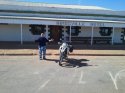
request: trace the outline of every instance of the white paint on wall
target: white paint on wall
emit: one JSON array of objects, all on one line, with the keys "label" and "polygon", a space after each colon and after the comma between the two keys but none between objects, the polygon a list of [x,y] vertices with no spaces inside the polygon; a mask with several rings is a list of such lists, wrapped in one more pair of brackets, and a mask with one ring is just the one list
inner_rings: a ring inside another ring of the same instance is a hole
[{"label": "white paint on wall", "polygon": [[[9,24],[7,25],[0,25],[0,41],[20,41],[20,37],[21,38],[20,36],[21,34],[20,29],[21,31],[20,24],[16,25],[18,24]],[[22,27],[23,37],[23,41],[33,41],[37,39],[40,35],[31,35],[33,34],[29,31],[30,29],[29,25],[24,25],[24,23]],[[91,37],[91,33],[92,29],[91,27],[81,27],[80,31],[81,31],[78,36],[81,37]],[[114,37],[114,43],[122,43],[121,36],[122,32],[121,34],[121,28],[115,28]],[[94,37],[99,37],[101,36],[99,32],[99,27],[94,27]],[[65,32],[65,36],[68,36],[67,32],[66,34]],[[49,35],[49,32],[48,33]]]},{"label": "white paint on wall", "polygon": [[120,28],[114,28],[114,43],[122,43],[121,37],[122,33],[121,34],[122,29]]},{"label": "white paint on wall", "polygon": [[89,27],[81,27],[80,31],[81,31],[78,36],[81,37],[91,37],[91,33],[92,29]]},{"label": "white paint on wall", "polygon": [[[81,31],[78,36],[81,37],[91,37],[91,32],[92,28],[90,27],[81,27],[80,31]],[[114,43],[122,43],[121,37],[122,33],[121,34],[122,28],[115,28],[114,35]],[[98,32],[100,31],[99,27],[94,27],[94,37],[101,37],[100,33]]]},{"label": "white paint on wall", "polygon": [[[0,25],[0,41],[20,41],[21,35],[21,31],[20,33],[21,27],[20,29],[20,24],[16,25],[18,24],[10,24],[6,25]],[[33,41],[39,37],[39,35],[32,35],[30,31],[28,30],[30,29],[29,25],[23,25],[22,27],[23,39],[21,40],[26,41]]]},{"label": "white paint on wall", "polygon": [[[80,31],[81,31],[78,36],[81,37],[91,37],[92,31],[92,27],[81,27]],[[94,27],[93,31],[94,29],[94,35],[93,33],[94,37],[100,37],[101,36],[99,32],[99,28],[98,27]]]},{"label": "white paint on wall", "polygon": [[30,25],[23,25],[23,40],[26,41],[34,41],[41,35],[32,35],[32,33],[28,30],[32,29],[28,26]]},{"label": "white paint on wall", "polygon": [[94,29],[93,37],[101,37],[100,33],[98,32],[100,31],[99,27],[94,27],[93,31]]},{"label": "white paint on wall", "polygon": [[13,25],[10,24],[8,25],[0,25],[0,41],[20,41],[20,37],[21,38],[20,36],[21,34],[20,29],[20,25],[16,25],[12,24]]}]

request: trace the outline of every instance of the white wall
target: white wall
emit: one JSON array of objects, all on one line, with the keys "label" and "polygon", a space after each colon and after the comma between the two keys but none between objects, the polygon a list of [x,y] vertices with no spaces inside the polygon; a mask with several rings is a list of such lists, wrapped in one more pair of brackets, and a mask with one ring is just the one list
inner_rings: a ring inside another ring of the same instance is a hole
[{"label": "white wall", "polygon": [[[20,24],[16,25],[14,24],[10,24],[8,25],[0,25],[0,41],[20,41],[21,39],[21,28]],[[23,41],[32,41],[36,40],[39,36],[40,35],[32,35],[30,31],[28,30],[30,29],[29,25],[25,25],[21,26],[23,27]],[[91,37],[92,29],[91,27],[82,27],[81,30],[81,34],[80,32],[78,36],[81,37]],[[114,43],[122,43],[121,36],[122,32],[121,34],[121,28],[115,28],[114,35]],[[100,37],[101,35],[99,33],[99,29],[100,28],[96,27],[94,29],[94,37]],[[68,35],[66,32],[66,36]]]},{"label": "white wall", "polygon": [[[83,37],[91,37],[92,31],[92,27],[81,27],[81,31],[80,29],[81,33],[79,33],[79,38],[80,36]],[[99,33],[99,28],[98,27],[94,27],[93,32],[94,30],[94,35],[93,33],[94,37],[100,37],[101,35]]]},{"label": "white wall", "polygon": [[0,41],[20,41],[20,25],[12,25],[8,24],[10,25],[0,25]]},{"label": "white wall", "polygon": [[[0,25],[0,41],[21,41],[21,25],[19,24],[17,25],[13,24],[10,24],[6,25]],[[23,28],[22,29],[23,35],[22,33],[23,39],[23,41],[33,41],[40,36],[36,35],[32,35],[30,31],[29,32],[29,28],[30,30],[29,25],[22,25]]]},{"label": "white wall", "polygon": [[93,28],[87,27],[81,27],[80,31],[82,32],[78,34],[80,35],[77,36],[81,37],[79,36],[84,37],[91,37],[92,29]]},{"label": "white wall", "polygon": [[30,29],[29,25],[24,25],[22,26],[23,30],[23,41],[34,41],[40,36],[38,35],[31,35],[33,34],[29,31]]},{"label": "white wall", "polygon": [[[81,30],[81,34],[80,32],[78,36],[81,37],[91,37],[92,29],[92,27],[82,27]],[[121,36],[122,35],[121,30],[123,29],[119,28],[115,28],[114,31],[114,43],[122,43]],[[94,27],[94,32],[93,36],[96,37],[101,37],[101,36],[99,32],[99,28],[98,27]],[[112,36],[111,35],[111,37],[112,37]]]},{"label": "white wall", "polygon": [[122,43],[121,37],[122,33],[121,34],[122,29],[120,28],[114,28],[114,43]]}]

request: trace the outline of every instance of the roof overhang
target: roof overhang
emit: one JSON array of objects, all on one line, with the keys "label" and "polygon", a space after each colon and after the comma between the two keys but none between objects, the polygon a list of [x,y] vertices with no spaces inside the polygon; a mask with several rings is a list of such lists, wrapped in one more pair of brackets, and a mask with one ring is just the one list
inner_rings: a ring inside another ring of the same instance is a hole
[{"label": "roof overhang", "polygon": [[0,23],[4,23],[17,24],[38,24],[49,25],[53,25],[68,26],[87,26],[102,27],[125,27],[125,21],[119,21],[103,20],[97,20],[81,19],[72,19],[56,18],[51,18],[35,17],[29,17],[13,16],[0,16]]}]

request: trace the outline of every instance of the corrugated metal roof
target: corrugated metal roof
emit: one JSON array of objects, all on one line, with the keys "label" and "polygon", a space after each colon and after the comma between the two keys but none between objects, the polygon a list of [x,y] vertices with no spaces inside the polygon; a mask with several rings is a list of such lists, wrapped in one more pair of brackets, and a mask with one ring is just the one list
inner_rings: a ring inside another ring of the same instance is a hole
[{"label": "corrugated metal roof", "polygon": [[11,19],[26,19],[39,20],[49,20],[54,21],[52,20],[59,21],[74,21],[78,22],[76,21],[81,22],[79,21],[84,22],[101,22],[112,23],[116,23],[125,24],[125,21],[117,21],[105,20],[101,20],[87,19],[68,19],[60,18],[62,19],[58,18],[50,18],[36,17],[25,17],[11,16],[0,16],[0,18]]},{"label": "corrugated metal roof", "polygon": [[38,14],[42,14],[40,15],[44,14],[57,15],[61,16],[59,15],[65,15],[80,16],[93,16],[100,17],[98,16],[105,17],[110,17],[125,18],[125,12],[123,11],[115,11],[108,9],[96,6],[85,6],[73,5],[69,5],[53,4],[40,3],[24,2],[18,2],[14,0],[8,1],[0,0],[0,12],[3,13],[3,12],[10,13],[10,12],[13,13],[23,13]]},{"label": "corrugated metal roof", "polygon": [[74,5],[69,5],[55,4],[51,4],[43,3],[39,3],[25,2],[11,1],[0,1],[0,4],[3,5],[12,5],[21,6],[25,6],[29,7],[27,6],[40,7],[44,7],[57,8],[64,8],[77,9],[86,9],[99,10],[112,10],[110,9],[104,8],[96,6],[88,6]]}]

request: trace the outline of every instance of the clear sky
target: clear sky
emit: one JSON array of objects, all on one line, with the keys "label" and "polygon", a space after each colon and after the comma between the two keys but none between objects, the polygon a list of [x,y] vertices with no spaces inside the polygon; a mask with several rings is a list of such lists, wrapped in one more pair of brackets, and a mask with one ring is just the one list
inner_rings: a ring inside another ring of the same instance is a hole
[{"label": "clear sky", "polygon": [[81,5],[96,6],[98,6],[110,9],[115,10],[122,10],[120,11],[124,10],[125,12],[125,0],[17,0],[15,1],[19,1],[34,2],[41,2],[45,3],[60,4],[66,4]]}]

